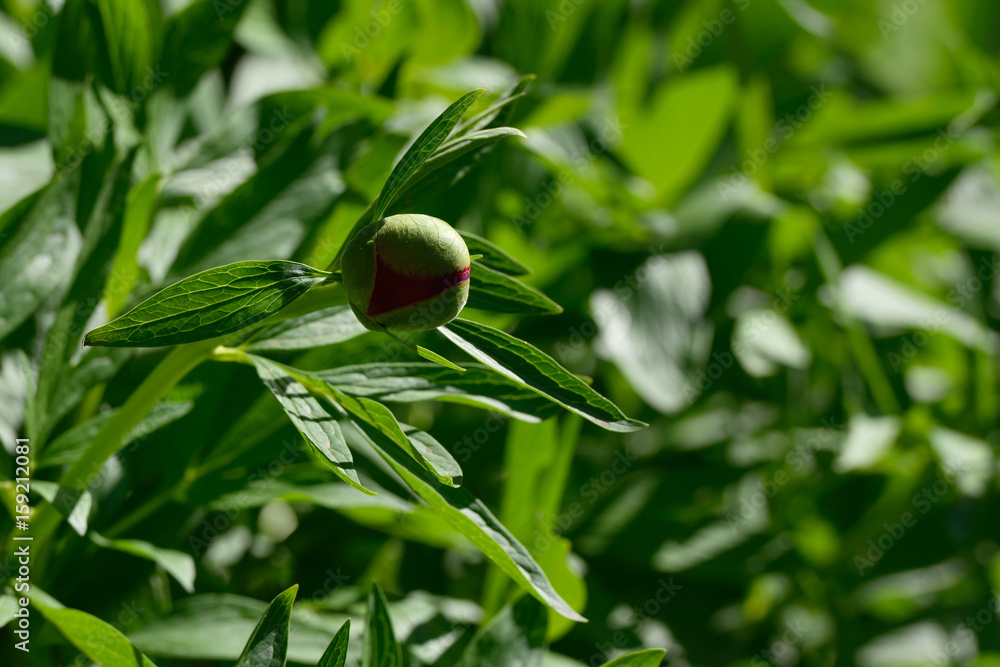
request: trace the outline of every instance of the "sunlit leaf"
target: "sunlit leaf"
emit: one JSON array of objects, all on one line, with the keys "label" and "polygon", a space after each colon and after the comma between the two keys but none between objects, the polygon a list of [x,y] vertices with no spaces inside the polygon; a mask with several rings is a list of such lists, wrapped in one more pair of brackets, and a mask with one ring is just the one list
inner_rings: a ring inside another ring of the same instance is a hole
[{"label": "sunlit leaf", "polygon": [[528,343],[489,326],[459,318],[440,329],[449,339],[473,357],[509,378],[530,388],[553,401],[608,430],[624,432],[639,430],[647,426],[642,422],[628,418],[612,403],[592,389],[586,382],[568,371],[547,355]]},{"label": "sunlit leaf", "polygon": [[295,585],[277,596],[270,604],[248,640],[243,652],[237,661],[236,667],[285,667],[292,607],[299,585]]},{"label": "sunlit leaf", "polygon": [[262,381],[271,391],[302,436],[319,451],[337,476],[364,493],[375,494],[361,484],[356,471],[352,455],[346,443],[339,424],[320,404],[296,378],[289,374],[283,366],[258,356],[250,356]]},{"label": "sunlit leaf", "polygon": [[261,321],[280,310],[324,279],[325,273],[298,263],[276,260],[240,262],[208,270],[185,279],[159,292],[112,322],[89,332],[85,338],[85,344],[121,347],[145,347],[174,345],[202,340],[234,332]]},{"label": "sunlit leaf", "polygon": [[368,600],[366,627],[363,639],[363,656],[362,663],[363,667],[400,667],[404,664],[402,650],[396,639],[388,612],[385,597],[380,587],[376,584],[372,588]]}]

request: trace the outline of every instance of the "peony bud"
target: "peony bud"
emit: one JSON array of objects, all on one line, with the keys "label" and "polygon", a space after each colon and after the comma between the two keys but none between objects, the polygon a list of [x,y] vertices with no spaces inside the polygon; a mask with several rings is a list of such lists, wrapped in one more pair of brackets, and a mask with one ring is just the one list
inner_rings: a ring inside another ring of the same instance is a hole
[{"label": "peony bud", "polygon": [[470,268],[470,257],[465,241],[450,225],[436,218],[415,214],[401,214],[379,220],[360,230],[347,246],[342,259],[342,279],[351,307],[367,327],[369,319],[390,330],[397,331],[428,331],[454,320],[468,300]]}]

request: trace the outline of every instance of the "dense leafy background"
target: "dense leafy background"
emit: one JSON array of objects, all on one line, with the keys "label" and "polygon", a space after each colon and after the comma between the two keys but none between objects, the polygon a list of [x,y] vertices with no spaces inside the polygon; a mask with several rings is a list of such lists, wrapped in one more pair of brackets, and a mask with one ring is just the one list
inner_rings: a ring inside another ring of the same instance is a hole
[{"label": "dense leafy background", "polygon": [[[538,76],[507,123],[519,128],[455,185],[457,170],[441,169],[420,191],[402,192],[399,209],[435,215],[497,244],[534,272],[525,278],[565,309],[547,317],[475,313],[476,320],[514,332],[580,375],[651,429],[622,435],[563,414],[538,426],[514,422],[510,415],[556,414],[533,395],[492,378],[432,404],[434,386],[348,378],[355,363],[421,360],[385,336],[344,334],[345,342],[303,352],[290,336],[260,343],[278,358],[324,374],[339,390],[389,401],[401,421],[432,433],[463,467],[464,483],[531,550],[563,596],[591,620],[583,626],[550,617],[551,664],[599,664],[627,648],[662,647],[676,665],[996,664],[1000,659],[997,461],[997,253],[1000,249],[1000,155],[997,151],[1000,5],[990,0],[387,0],[68,0],[64,3],[1,0],[0,9],[0,432],[5,447],[27,433],[44,453],[33,477],[51,480],[150,371],[164,353],[79,346],[83,334],[172,281],[236,260],[286,259],[326,268],[408,144],[446,105],[474,88],[487,89],[472,115],[529,72]],[[462,536],[414,501],[371,454],[362,465],[370,497],[340,481],[309,450],[250,366],[209,362],[195,369],[141,425],[90,488],[89,535],[79,513],[51,550],[39,585],[61,602],[36,600],[33,664],[71,664],[78,652],[63,637],[74,626],[114,647],[125,634],[160,666],[236,661],[271,598],[299,583],[287,658],[314,665],[348,615],[360,629],[372,581],[384,587],[396,636],[418,664],[447,664],[469,643],[485,656],[498,645],[537,654],[537,636],[510,631],[532,614],[515,604],[475,635],[478,622],[497,613],[513,589]],[[468,366],[439,336],[420,341]],[[4,631],[0,663],[13,663],[10,629]]]}]

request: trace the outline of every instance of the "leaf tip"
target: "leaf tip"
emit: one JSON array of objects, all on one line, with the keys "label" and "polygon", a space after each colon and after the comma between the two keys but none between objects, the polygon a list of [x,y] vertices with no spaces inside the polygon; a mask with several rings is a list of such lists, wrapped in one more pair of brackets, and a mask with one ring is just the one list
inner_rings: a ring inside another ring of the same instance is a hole
[{"label": "leaf tip", "polygon": [[645,429],[649,427],[649,424],[640,420],[632,419],[625,419],[618,423],[624,432],[633,432]]}]

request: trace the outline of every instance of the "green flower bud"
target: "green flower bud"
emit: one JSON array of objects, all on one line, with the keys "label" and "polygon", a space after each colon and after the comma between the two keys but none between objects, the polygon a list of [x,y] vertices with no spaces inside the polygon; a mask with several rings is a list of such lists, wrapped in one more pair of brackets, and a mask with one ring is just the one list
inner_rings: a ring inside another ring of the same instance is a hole
[{"label": "green flower bud", "polygon": [[470,256],[465,241],[450,225],[436,218],[415,214],[392,215],[361,229],[349,243],[342,258],[342,279],[351,307],[367,327],[369,319],[392,331],[426,331],[442,326],[455,318],[466,304],[469,290]]}]

